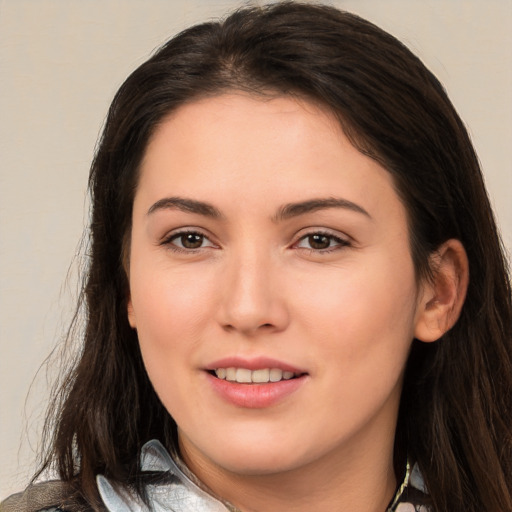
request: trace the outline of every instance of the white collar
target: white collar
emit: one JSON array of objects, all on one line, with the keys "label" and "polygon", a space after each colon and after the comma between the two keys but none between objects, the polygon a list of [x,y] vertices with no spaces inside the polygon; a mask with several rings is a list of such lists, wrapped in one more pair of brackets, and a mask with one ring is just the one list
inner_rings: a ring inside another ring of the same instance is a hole
[{"label": "white collar", "polygon": [[147,472],[164,472],[173,478],[165,485],[149,483],[145,488],[150,506],[146,505],[136,493],[128,488],[113,485],[102,475],[97,475],[97,484],[99,492],[108,511],[115,512],[229,512],[228,508],[218,500],[201,489],[184,474],[160,442],[156,440],[151,440],[142,447],[140,465],[141,470]]},{"label": "white collar", "polygon": [[[108,511],[115,512],[231,512],[227,506],[194,483],[180,468],[161,443],[157,440],[151,440],[141,448],[140,469],[144,472],[164,473],[170,478],[164,483],[148,483],[145,488],[149,506],[144,503],[136,492],[128,487],[111,484],[107,478],[102,475],[97,475],[97,484],[99,492]],[[408,462],[404,481],[398,490],[389,511],[405,511],[406,503],[400,504],[403,491],[408,486],[418,489],[423,493],[427,492],[417,464],[411,470]]]}]

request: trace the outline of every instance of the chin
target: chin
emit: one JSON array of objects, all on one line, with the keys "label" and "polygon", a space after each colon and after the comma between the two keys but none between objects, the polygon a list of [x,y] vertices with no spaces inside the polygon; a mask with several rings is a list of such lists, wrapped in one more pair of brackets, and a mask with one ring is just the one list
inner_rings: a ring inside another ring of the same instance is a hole
[{"label": "chin", "polygon": [[213,461],[219,466],[235,474],[249,476],[263,476],[290,471],[302,465],[302,461],[298,460],[296,455],[292,456],[280,453],[262,453],[260,449],[257,454],[254,451],[246,452],[242,458],[238,453],[236,457],[224,457],[220,460]]},{"label": "chin", "polygon": [[284,435],[270,437],[266,436],[242,440],[228,436],[224,439],[230,440],[227,444],[217,443],[214,447],[210,446],[210,450],[204,452],[214,464],[236,474],[250,476],[261,476],[287,472],[307,465],[324,456],[325,452],[329,452],[330,447],[320,445],[310,446],[307,439],[297,439],[283,433]]}]

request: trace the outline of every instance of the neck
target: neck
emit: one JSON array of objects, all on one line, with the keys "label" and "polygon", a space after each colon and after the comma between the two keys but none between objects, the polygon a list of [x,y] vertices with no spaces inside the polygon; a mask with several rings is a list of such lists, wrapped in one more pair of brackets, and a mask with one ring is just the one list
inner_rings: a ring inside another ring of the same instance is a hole
[{"label": "neck", "polygon": [[391,466],[365,468],[363,464],[349,472],[334,468],[329,476],[325,476],[325,465],[320,472],[312,464],[307,473],[292,471],[284,474],[274,475],[247,476],[233,475],[228,488],[226,484],[226,479],[222,478],[212,482],[220,496],[243,512],[282,512],[286,511],[303,512],[314,510],[332,511],[345,510],[356,510],[360,512],[384,512],[387,505],[393,498],[396,488],[396,479]]},{"label": "neck", "polygon": [[371,436],[364,435],[361,443],[355,441],[350,449],[342,448],[331,451],[323,457],[299,468],[277,473],[267,472],[263,474],[240,474],[218,467],[208,460],[197,456],[190,445],[182,446],[182,456],[187,465],[198,478],[217,496],[233,505],[242,512],[304,512],[314,510],[332,511],[345,510],[356,510],[360,512],[384,512],[394,495],[397,486],[397,482],[393,467],[393,450],[394,424],[390,432],[373,432]]}]

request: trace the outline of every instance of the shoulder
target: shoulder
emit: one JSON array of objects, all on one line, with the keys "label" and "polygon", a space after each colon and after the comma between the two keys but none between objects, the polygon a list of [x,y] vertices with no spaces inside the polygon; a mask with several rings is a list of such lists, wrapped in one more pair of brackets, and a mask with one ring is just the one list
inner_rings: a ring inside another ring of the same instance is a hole
[{"label": "shoulder", "polygon": [[4,501],[0,503],[0,512],[86,512],[85,508],[71,504],[69,486],[62,481],[54,480],[31,485],[21,492],[13,495],[9,497]]}]

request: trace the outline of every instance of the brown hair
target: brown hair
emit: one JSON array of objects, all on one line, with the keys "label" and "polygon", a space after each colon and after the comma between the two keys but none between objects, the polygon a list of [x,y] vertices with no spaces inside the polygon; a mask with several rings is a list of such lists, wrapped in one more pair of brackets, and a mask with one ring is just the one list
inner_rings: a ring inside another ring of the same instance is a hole
[{"label": "brown hair", "polygon": [[347,135],[360,151],[380,162],[391,174],[408,212],[412,255],[419,276],[429,276],[429,255],[448,238],[459,238],[467,251],[470,268],[470,283],[462,313],[456,325],[438,342],[426,345],[414,339],[406,372],[396,441],[397,457],[405,450],[420,464],[435,511],[512,510],[512,309],[510,283],[499,237],[475,153],[465,128],[439,82],[403,44],[374,25],[354,15],[326,6],[286,2],[260,8],[247,8],[235,12],[223,21],[194,26],[170,40],[124,82],[113,101],[90,173],[92,204],[90,263],[85,278],[83,305],[87,320],[82,350],[75,366],[64,379],[45,431],[53,438],[42,467],[55,466],[63,480],[73,485],[85,500],[95,507],[99,500],[94,479],[98,472],[117,482],[139,482],[138,454],[143,443],[156,437],[168,446],[176,442],[176,426],[156,395],[144,369],[135,332],[128,325],[126,307],[128,284],[123,262],[124,249],[129,243],[132,206],[140,162],[153,131],[168,113],[192,99],[235,89],[259,94],[296,95],[321,103],[335,113]]}]

